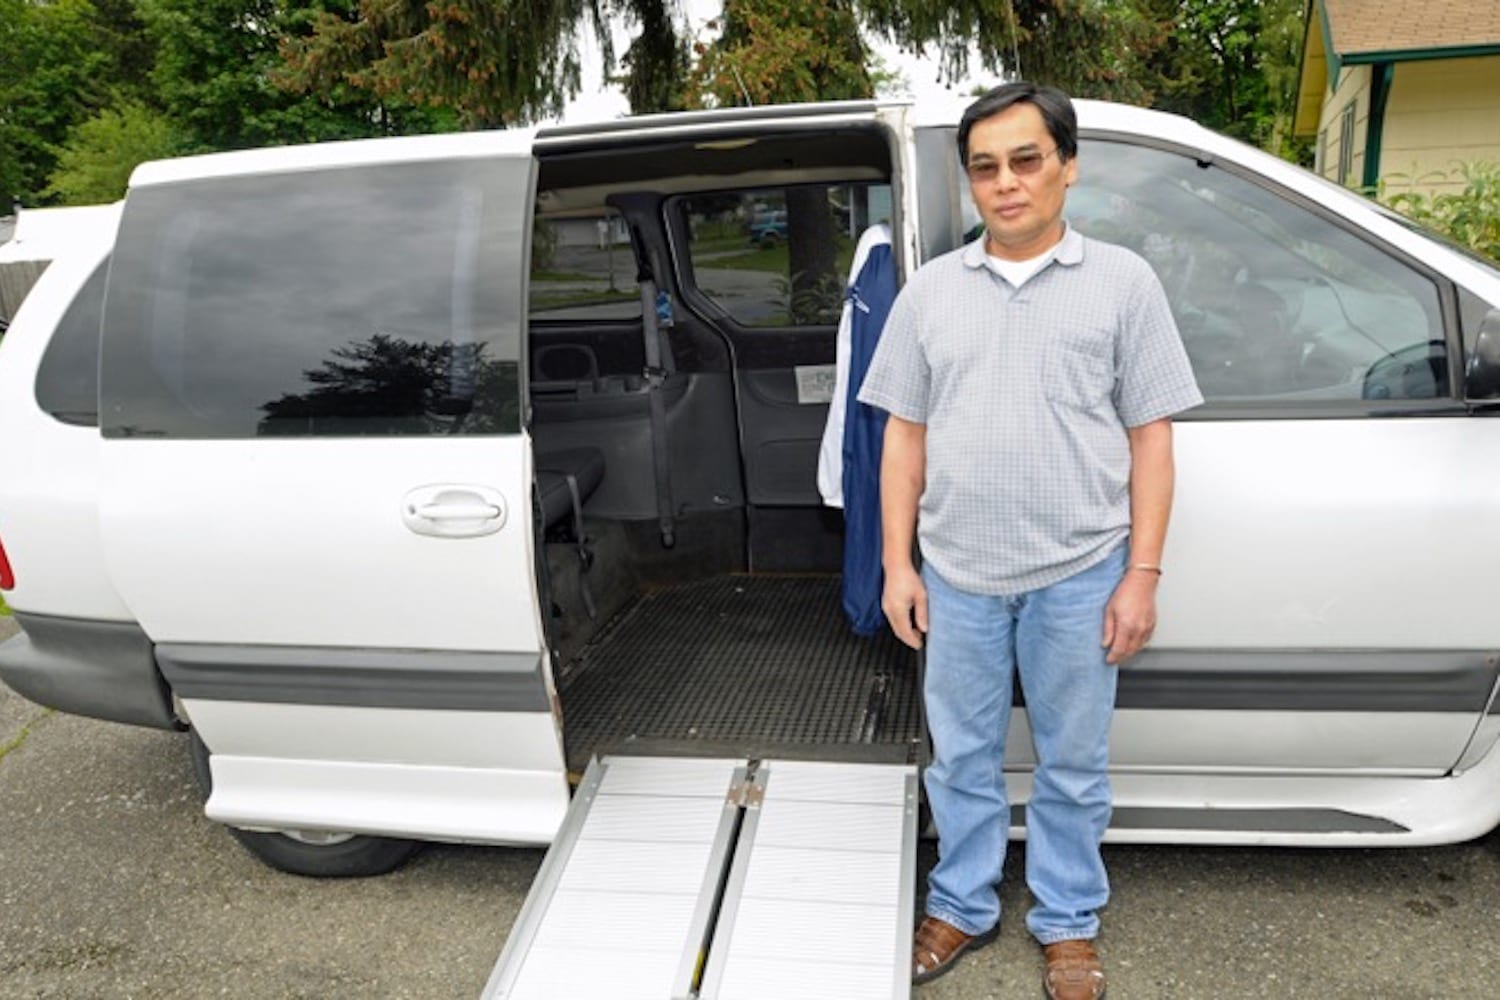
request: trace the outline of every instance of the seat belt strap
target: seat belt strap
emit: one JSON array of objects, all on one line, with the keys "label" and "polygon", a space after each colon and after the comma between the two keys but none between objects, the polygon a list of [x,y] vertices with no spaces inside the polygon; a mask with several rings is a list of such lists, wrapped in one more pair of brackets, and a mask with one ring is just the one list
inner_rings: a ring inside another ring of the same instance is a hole
[{"label": "seat belt strap", "polygon": [[647,387],[658,520],[663,548],[671,549],[676,544],[670,471],[670,457],[663,385],[668,372],[663,365],[660,337],[661,321],[656,283],[644,272],[640,278],[642,308],[644,348],[646,366],[643,374]]},{"label": "seat belt strap", "polygon": [[597,611],[588,582],[588,575],[593,563],[593,556],[587,546],[582,513],[583,507],[581,495],[577,482],[576,476],[571,473],[565,473],[564,477],[571,499],[576,547],[579,561],[579,582],[580,596],[590,620],[597,619]]}]

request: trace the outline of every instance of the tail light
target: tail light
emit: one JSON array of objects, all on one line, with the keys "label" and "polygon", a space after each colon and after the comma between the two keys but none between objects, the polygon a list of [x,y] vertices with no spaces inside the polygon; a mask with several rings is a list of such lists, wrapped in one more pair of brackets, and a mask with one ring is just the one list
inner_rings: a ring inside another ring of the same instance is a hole
[{"label": "tail light", "polygon": [[2,542],[0,544],[0,590],[12,590],[15,585],[14,575]]}]

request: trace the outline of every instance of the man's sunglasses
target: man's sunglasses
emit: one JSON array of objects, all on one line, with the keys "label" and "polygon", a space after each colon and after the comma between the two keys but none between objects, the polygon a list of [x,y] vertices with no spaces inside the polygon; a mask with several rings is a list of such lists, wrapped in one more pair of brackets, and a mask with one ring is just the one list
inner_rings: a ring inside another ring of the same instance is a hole
[{"label": "man's sunglasses", "polygon": [[[1047,157],[1059,151],[1055,146],[1052,150],[1045,152],[1029,150],[1012,154],[1005,159],[1011,173],[1017,176],[1027,176],[1036,174],[1041,170]],[[968,163],[965,168],[968,176],[972,182],[979,183],[993,182],[999,175],[1000,162],[992,159],[985,159]]]}]

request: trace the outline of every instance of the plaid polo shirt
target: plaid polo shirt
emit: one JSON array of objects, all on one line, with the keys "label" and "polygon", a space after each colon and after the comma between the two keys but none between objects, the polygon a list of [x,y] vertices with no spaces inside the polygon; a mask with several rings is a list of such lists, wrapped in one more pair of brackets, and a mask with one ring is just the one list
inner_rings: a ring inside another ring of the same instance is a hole
[{"label": "plaid polo shirt", "polygon": [[924,559],[951,585],[974,593],[1012,595],[1047,586],[1096,564],[1130,533],[1130,455],[1126,429],[1175,414],[1203,402],[1161,285],[1146,261],[1125,248],[1088,239],[1069,227],[1045,266],[1016,289],[987,266],[983,237],[927,264],[912,277],[896,300],[858,398],[904,420],[926,425],[926,480],[919,507],[918,537]]}]

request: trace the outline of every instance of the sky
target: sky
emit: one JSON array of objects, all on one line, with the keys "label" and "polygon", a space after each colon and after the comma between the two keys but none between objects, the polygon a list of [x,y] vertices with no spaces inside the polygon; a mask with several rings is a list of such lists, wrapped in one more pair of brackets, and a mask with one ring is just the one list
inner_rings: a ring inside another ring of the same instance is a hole
[{"label": "sky", "polygon": [[[591,31],[585,28],[580,37],[580,57],[583,69],[581,94],[567,105],[561,120],[570,123],[613,119],[630,113],[628,103],[618,88],[604,86],[601,53]],[[940,99],[948,101],[966,95],[977,82],[999,82],[993,74],[978,74],[978,58],[971,58],[971,77],[948,87],[938,81],[938,65],[935,59],[919,59],[891,45],[867,40],[888,65],[904,76],[907,86],[905,94],[884,94],[880,96],[908,96],[920,102]],[[695,40],[709,41],[713,36],[705,24],[721,13],[723,0],[679,0]],[[625,51],[631,41],[629,32],[618,28],[615,33],[615,47],[617,56]]]}]

